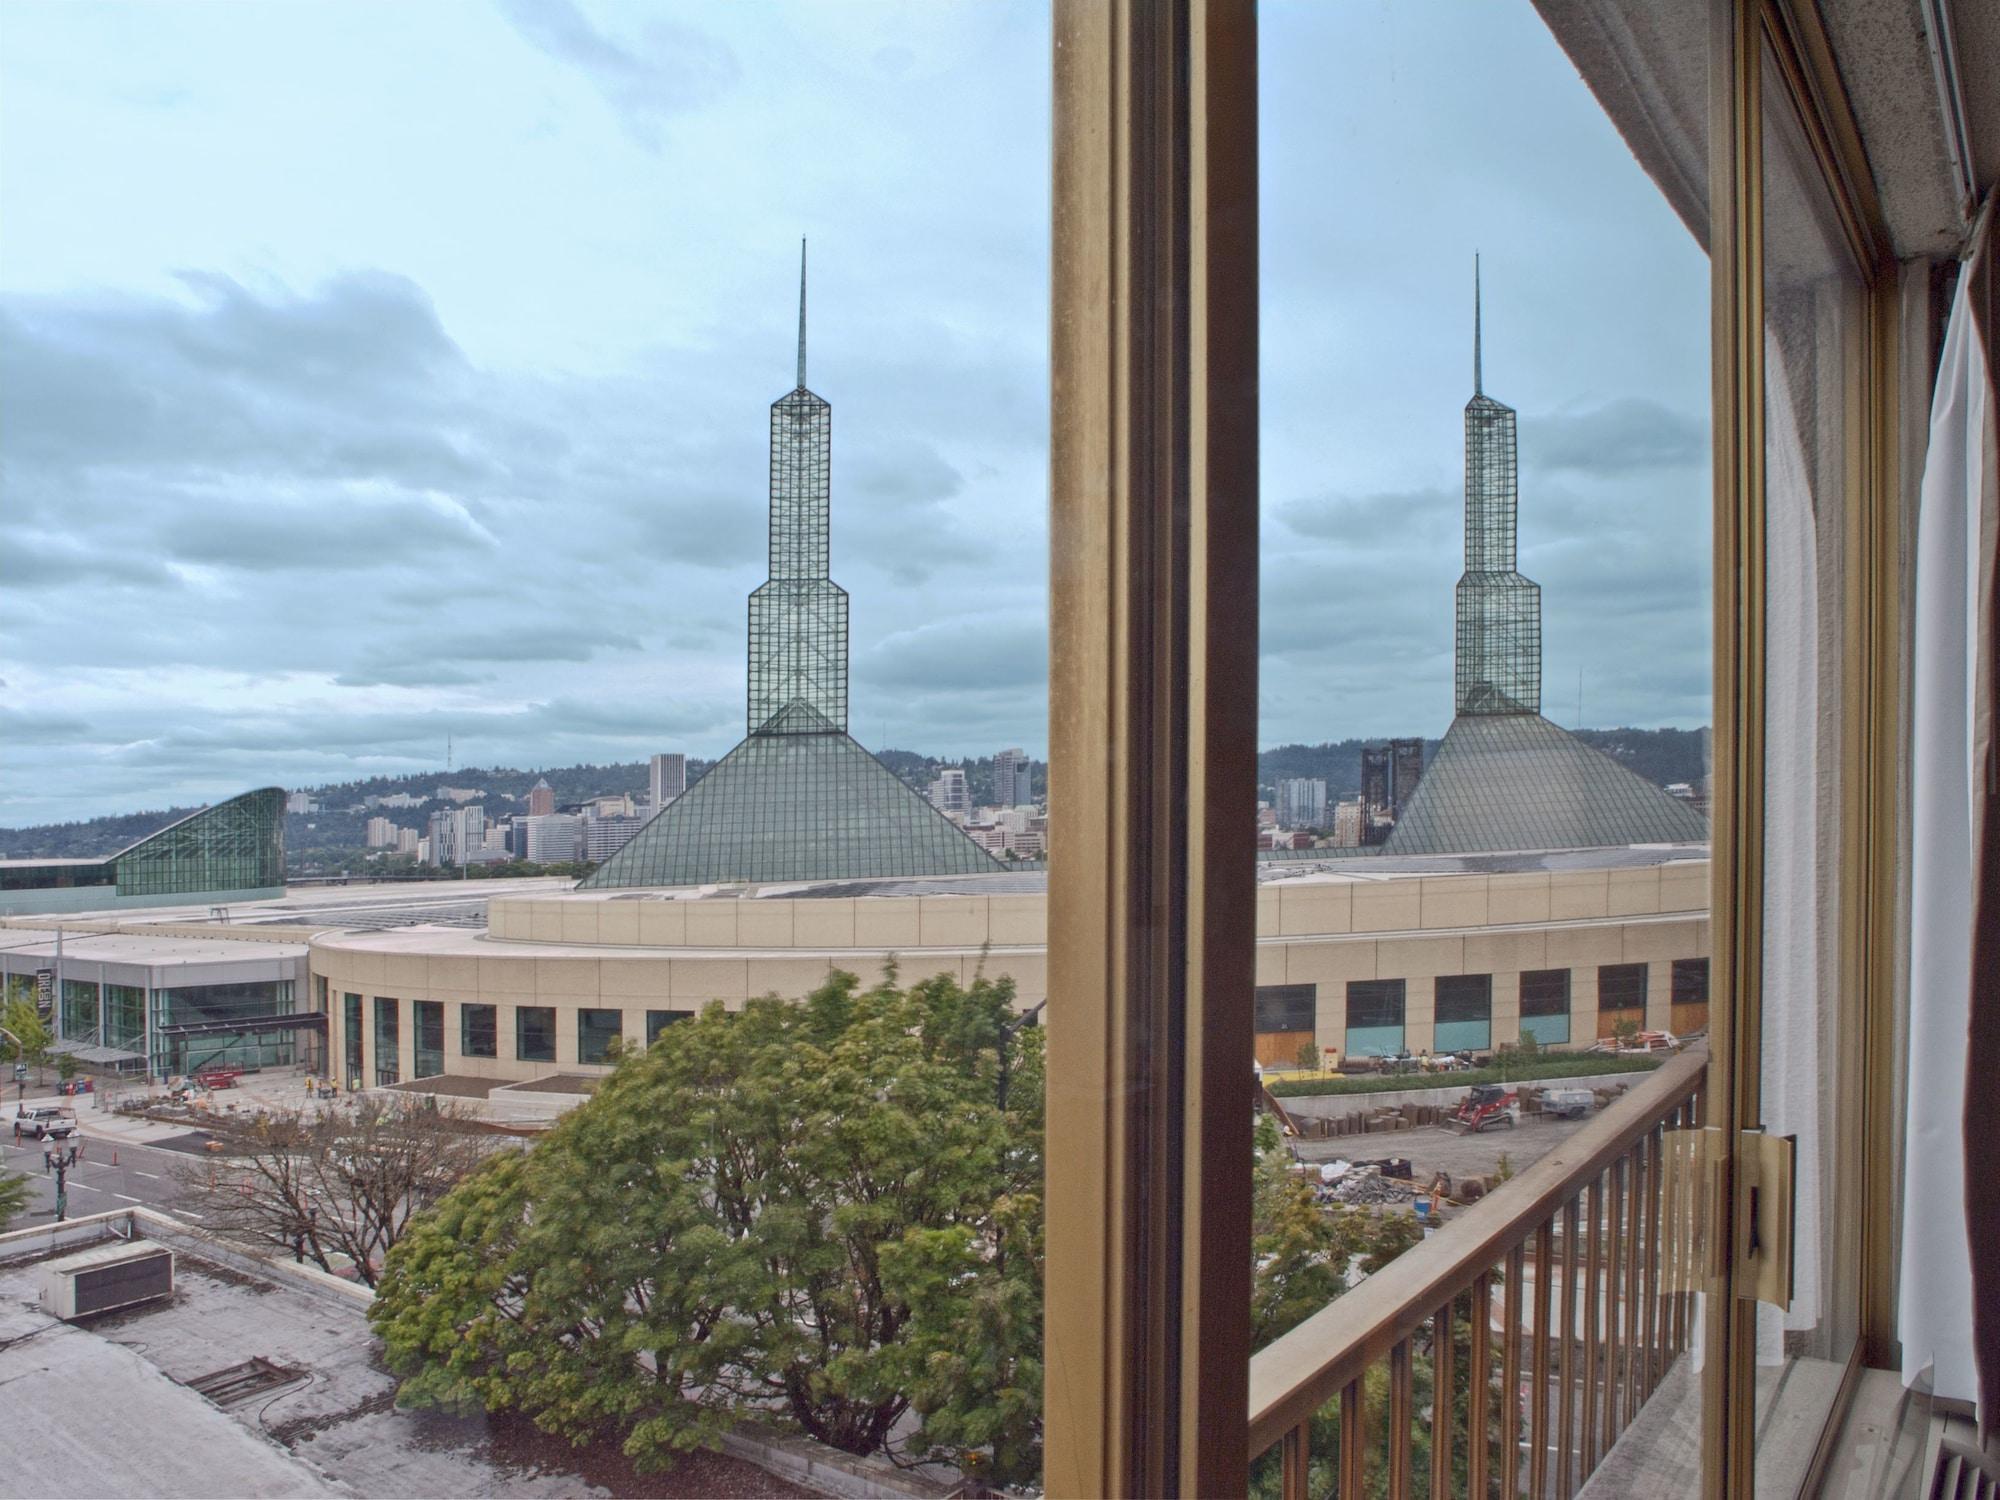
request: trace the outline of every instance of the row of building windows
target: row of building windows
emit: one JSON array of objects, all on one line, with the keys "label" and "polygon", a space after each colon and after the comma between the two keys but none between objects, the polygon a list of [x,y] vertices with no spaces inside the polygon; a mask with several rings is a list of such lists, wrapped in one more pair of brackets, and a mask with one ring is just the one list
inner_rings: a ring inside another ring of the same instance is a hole
[{"label": "row of building windows", "polygon": [[[526,1062],[556,1062],[558,1023],[555,1007],[519,1006],[514,1007],[513,1059]],[[445,1073],[445,1001],[413,1001],[413,1065],[418,1079]],[[624,1040],[624,1013],[618,1009],[583,1009],[577,1012],[577,1062],[600,1065],[611,1061],[613,1044]],[[393,997],[374,997],[374,1086],[385,1086],[399,1082],[400,1001]],[[460,1055],[470,1059],[497,1059],[499,1055],[498,1007],[494,1004],[459,1002]],[[362,995],[345,993],[341,1019],[347,1086],[362,1087],[364,1012]],[[646,1043],[649,1047],[668,1025],[691,1018],[694,1012],[682,1010],[647,1010]]]},{"label": "row of building windows", "polygon": [[[1375,1055],[1402,1050],[1405,1019],[1406,980],[1399,979],[1353,980],[1346,985],[1347,1051],[1353,1055]],[[1440,976],[1435,982],[1433,1046],[1439,1051],[1478,1050],[1491,1046],[1492,974]],[[1524,971],[1519,977],[1520,1031],[1545,1044],[1568,1043],[1572,988],[1571,969]],[[1311,1037],[1316,1024],[1317,986],[1312,983],[1258,987],[1256,999],[1256,1030],[1260,1037]],[[1636,963],[1599,966],[1596,975],[1600,1035],[1624,1019],[1643,1023],[1648,994],[1648,965]],[[1707,958],[1673,960],[1671,971],[1671,1000],[1677,1015],[1706,1023],[1709,975]],[[1681,1008],[1701,1006],[1699,1018]]]}]

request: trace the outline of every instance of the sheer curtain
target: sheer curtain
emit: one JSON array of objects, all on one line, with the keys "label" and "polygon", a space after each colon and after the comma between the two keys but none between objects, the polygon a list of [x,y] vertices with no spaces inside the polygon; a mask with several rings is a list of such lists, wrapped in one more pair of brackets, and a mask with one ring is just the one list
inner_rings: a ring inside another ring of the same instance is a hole
[{"label": "sheer curtain", "polygon": [[[1992,864],[1994,543],[2000,508],[1994,386],[1994,212],[1989,200],[1951,310],[1936,387],[1918,514],[1912,685],[1912,857],[1909,1063],[1900,1314],[1905,1383],[1928,1379],[1939,1397],[1978,1400],[1977,1345],[1992,1349],[1998,1328],[1977,1328],[1976,1282],[1983,1280],[1989,1310],[2000,1272],[2000,1248],[1991,1239],[1991,1143],[2000,1126],[2000,1099],[1990,1058],[2000,1023],[2000,952],[1978,950],[1978,907],[2000,902],[2000,892],[1976,879],[1982,863]],[[1996,1371],[1988,1366],[1982,1426],[1993,1417]],[[1986,1225],[1976,1252],[1973,1225]]]}]

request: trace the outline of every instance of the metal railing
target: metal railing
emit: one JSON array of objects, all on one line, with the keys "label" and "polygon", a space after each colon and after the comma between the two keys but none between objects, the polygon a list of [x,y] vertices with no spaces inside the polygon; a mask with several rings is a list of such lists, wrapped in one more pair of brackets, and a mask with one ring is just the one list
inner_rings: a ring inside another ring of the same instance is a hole
[{"label": "metal railing", "polygon": [[1449,1224],[1252,1357],[1250,1377],[1250,1448],[1267,1494],[1274,1460],[1282,1500],[1332,1494],[1351,1500],[1371,1494],[1371,1470],[1380,1465],[1387,1496],[1570,1497],[1596,1467],[1686,1346],[1692,1314],[1677,1188],[1666,1168],[1669,1131],[1697,1123],[1707,1056],[1686,1053],[1667,1062],[1582,1129]]}]

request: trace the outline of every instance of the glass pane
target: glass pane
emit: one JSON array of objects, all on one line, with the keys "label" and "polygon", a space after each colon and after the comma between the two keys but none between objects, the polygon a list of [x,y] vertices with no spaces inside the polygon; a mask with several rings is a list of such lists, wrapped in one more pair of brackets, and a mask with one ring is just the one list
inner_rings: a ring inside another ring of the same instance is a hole
[{"label": "glass pane", "polygon": [[[1645,1405],[1693,1423],[1686,1294],[1642,1290],[1665,1178],[1650,1133],[1681,1115],[1630,1099],[1664,1066],[1694,1080],[1705,1062],[1705,1024],[1676,1028],[1674,964],[1708,960],[1708,787],[1712,719],[1709,265],[1706,249],[1707,4],[1594,2],[1578,5],[1269,6],[1260,11],[1263,357],[1259,1002],[1278,987],[1314,986],[1316,1043],[1339,1077],[1264,1076],[1290,1127],[1257,1175],[1257,1247],[1290,1288],[1310,1285],[1289,1234],[1319,1220],[1370,1248],[1319,1273],[1324,1320],[1295,1327],[1310,1293],[1277,1298],[1260,1261],[1257,1338],[1358,1337],[1346,1295],[1367,1277],[1394,1277],[1404,1246],[1453,1247],[1470,1204],[1522,1202],[1521,1259],[1470,1266],[1449,1308],[1429,1307],[1407,1353],[1409,1439],[1391,1439],[1398,1370],[1380,1359],[1356,1393],[1371,1494],[1400,1449],[1416,1493],[1469,1493],[1474,1390],[1483,1392],[1487,1493],[1500,1494],[1506,1454],[1515,1491],[1573,1494]],[[1569,1182],[1554,1218],[1533,1222],[1515,1183],[1582,1131],[1629,1124],[1634,1150],[1596,1177]],[[1336,1402],[1310,1423],[1307,1493],[1332,1493],[1344,1434]],[[1443,1407],[1457,1432],[1433,1464],[1431,1425]],[[1276,1493],[1276,1454],[1258,1458],[1257,1492]],[[1619,1461],[1656,1483],[1664,1458]]]},{"label": "glass pane", "polygon": [[1860,1097],[1853,1076],[1856,1031],[1843,1014],[1839,968],[1842,833],[1836,793],[1847,714],[1842,692],[1843,533],[1853,472],[1864,292],[1839,221],[1775,60],[1764,61],[1765,303],[1767,602],[1766,888],[1762,1035],[1751,1039],[1761,1061],[1763,1124],[1769,1134],[1796,1137],[1795,1286],[1789,1309],[1759,1305],[1757,1343],[1757,1485],[1766,1494],[1792,1494],[1814,1450],[1857,1333],[1856,1244],[1858,1169],[1850,1126],[1857,1112],[1834,1105]]}]

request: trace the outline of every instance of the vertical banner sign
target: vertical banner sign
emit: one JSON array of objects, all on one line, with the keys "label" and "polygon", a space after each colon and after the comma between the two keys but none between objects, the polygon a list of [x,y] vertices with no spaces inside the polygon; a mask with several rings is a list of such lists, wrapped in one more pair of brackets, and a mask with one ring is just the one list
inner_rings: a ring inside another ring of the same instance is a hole
[{"label": "vertical banner sign", "polygon": [[37,1013],[42,1022],[49,1021],[53,1013],[54,989],[54,969],[44,968],[36,970]]}]

